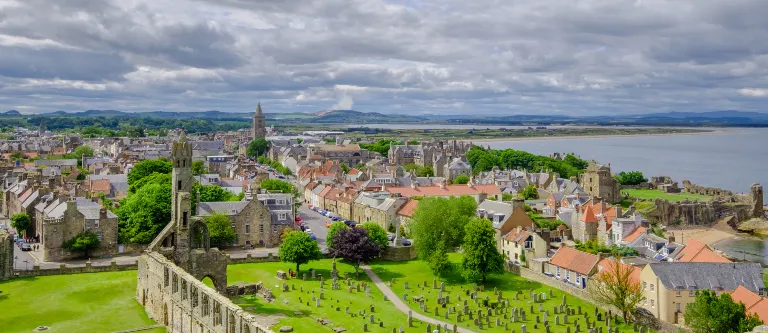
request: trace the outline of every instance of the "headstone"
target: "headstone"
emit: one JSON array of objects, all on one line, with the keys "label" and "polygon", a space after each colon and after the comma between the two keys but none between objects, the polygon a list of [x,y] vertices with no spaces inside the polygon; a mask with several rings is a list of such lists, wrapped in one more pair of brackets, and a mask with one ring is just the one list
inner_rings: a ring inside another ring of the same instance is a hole
[{"label": "headstone", "polygon": [[527,328],[525,324],[524,323],[521,327],[521,333],[527,333]]},{"label": "headstone", "polygon": [[320,307],[320,299],[316,299],[316,307]]},{"label": "headstone", "polygon": [[405,292],[402,297],[403,299],[403,301],[407,301],[407,295]]},{"label": "headstone", "polygon": [[324,299],[324,292],[320,292],[320,297],[319,297],[321,300]]},{"label": "headstone", "polygon": [[370,323],[375,323],[375,319],[373,314],[371,314],[370,317]]},{"label": "headstone", "polygon": [[501,326],[501,320],[500,318],[496,318],[496,324],[497,328],[499,326]]},{"label": "headstone", "polygon": [[440,287],[440,291],[443,292],[445,291],[445,286],[444,282],[441,282]]},{"label": "headstone", "polygon": [[302,280],[305,281],[306,281],[307,277],[307,274],[305,273],[303,273]]},{"label": "headstone", "polygon": [[404,287],[405,289],[409,289],[409,285],[408,281],[405,281],[404,283]]},{"label": "headstone", "polygon": [[426,327],[426,332],[428,333],[432,333],[431,325],[429,322]]}]

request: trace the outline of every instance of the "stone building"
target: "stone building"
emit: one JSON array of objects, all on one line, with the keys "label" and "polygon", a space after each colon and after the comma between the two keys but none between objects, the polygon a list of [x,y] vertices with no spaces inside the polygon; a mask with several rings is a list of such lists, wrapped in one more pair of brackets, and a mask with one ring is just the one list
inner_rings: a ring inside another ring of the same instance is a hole
[{"label": "stone building", "polygon": [[255,115],[254,114],[252,121],[252,138],[254,139],[261,138],[265,138],[267,133],[266,128],[265,118],[263,114],[262,109],[259,102]]},{"label": "stone building", "polygon": [[14,252],[14,247],[13,238],[11,234],[7,231],[3,229],[0,229],[0,281],[9,279],[13,276]]},{"label": "stone building", "polygon": [[609,203],[614,203],[621,200],[619,189],[619,184],[612,176],[610,166],[600,165],[596,164],[593,160],[582,175],[580,175],[580,182],[581,186],[586,192],[594,197],[599,197]]}]

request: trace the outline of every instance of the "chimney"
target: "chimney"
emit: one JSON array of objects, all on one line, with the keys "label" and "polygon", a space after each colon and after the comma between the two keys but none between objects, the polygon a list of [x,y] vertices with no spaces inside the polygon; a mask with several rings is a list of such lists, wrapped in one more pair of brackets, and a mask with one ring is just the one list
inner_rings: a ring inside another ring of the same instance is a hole
[{"label": "chimney", "polygon": [[668,238],[668,242],[671,243],[675,242],[675,238],[674,234],[671,234]]},{"label": "chimney", "polygon": [[100,220],[105,220],[107,217],[107,209],[103,207],[100,210],[99,216]]}]

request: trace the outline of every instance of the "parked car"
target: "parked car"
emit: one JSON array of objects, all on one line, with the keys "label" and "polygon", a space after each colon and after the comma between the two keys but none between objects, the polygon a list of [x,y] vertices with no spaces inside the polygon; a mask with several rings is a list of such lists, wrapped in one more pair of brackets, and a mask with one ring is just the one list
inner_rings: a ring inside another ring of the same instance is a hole
[{"label": "parked car", "polygon": [[317,239],[315,235],[310,233],[310,237],[311,239],[316,241]]},{"label": "parked car", "polygon": [[402,245],[407,246],[411,246],[412,244],[412,242],[406,239],[402,239]]},{"label": "parked car", "polygon": [[389,241],[394,241],[395,237],[395,235],[393,234],[388,234],[388,237]]},{"label": "parked car", "polygon": [[349,220],[344,221],[344,223],[349,227],[354,227],[356,224],[356,222]]},{"label": "parked car", "polygon": [[309,234],[312,234],[312,230],[310,228],[306,228],[304,231]]},{"label": "parked car", "polygon": [[30,244],[28,243],[22,243],[21,246],[21,250],[24,251],[31,251],[32,249]]},{"label": "parked car", "polygon": [[300,216],[296,215],[295,217],[295,221],[298,222],[302,222],[302,218],[301,220]]},{"label": "parked car", "polygon": [[333,221],[337,221],[341,220],[341,217],[335,216],[333,216],[332,219]]}]

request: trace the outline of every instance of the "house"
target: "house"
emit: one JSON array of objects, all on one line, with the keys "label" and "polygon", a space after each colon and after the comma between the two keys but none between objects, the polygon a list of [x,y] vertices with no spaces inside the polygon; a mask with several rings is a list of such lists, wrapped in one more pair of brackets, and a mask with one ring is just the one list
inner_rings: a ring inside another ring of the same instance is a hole
[{"label": "house", "polygon": [[456,184],[452,185],[448,185],[444,182],[438,185],[426,186],[394,187],[385,187],[384,191],[391,193],[397,193],[404,197],[441,197],[448,198],[452,197],[469,196],[473,197],[478,204],[487,199],[491,199],[497,201],[501,201],[501,192],[496,185],[475,185],[471,182],[465,185]]},{"label": "house", "polygon": [[683,262],[663,262],[647,264],[643,269],[641,273],[642,288],[646,299],[641,306],[650,312],[660,320],[676,324],[684,324],[683,314],[687,305],[694,302],[696,291],[701,290],[713,290],[719,294],[733,292],[740,286],[761,296],[765,295],[766,289],[763,279],[763,273],[761,265],[756,263],[705,263]]},{"label": "house", "polygon": [[412,199],[408,199],[400,208],[397,212],[397,217],[400,221],[400,225],[407,226],[412,219],[418,205],[419,201]]},{"label": "house", "polygon": [[357,223],[362,223],[374,221],[374,209],[383,204],[385,200],[391,196],[391,194],[387,192],[363,192],[358,195],[353,204],[353,215]]},{"label": "house", "polygon": [[452,181],[456,179],[460,175],[471,176],[472,170],[467,161],[462,158],[456,157],[458,158],[454,158],[449,164],[445,165],[444,173],[444,177]]},{"label": "house", "polygon": [[597,164],[593,161],[589,165],[583,174],[580,175],[580,182],[581,186],[586,192],[592,196],[601,198],[609,203],[615,203],[621,200],[619,189],[619,183],[613,177],[611,173],[610,165],[601,165]]},{"label": "house", "polygon": [[747,315],[756,315],[764,323],[768,323],[768,299],[740,285],[738,288],[731,293],[731,297],[735,303],[744,303]]},{"label": "house", "polygon": [[671,236],[666,239],[658,236],[652,233],[647,228],[646,233],[640,235],[634,242],[634,248],[639,252],[640,256],[653,259],[657,261],[675,261],[684,247],[685,246],[675,241],[675,237]]},{"label": "house", "polygon": [[526,228],[535,228],[535,222],[524,212],[522,200],[517,199],[510,203],[501,202],[490,200],[486,200],[480,203],[477,208],[477,217],[484,218],[490,220],[495,231],[495,237],[497,244],[498,251],[503,251],[503,237],[513,230],[519,227]]},{"label": "house", "polygon": [[49,160],[45,160],[41,159],[35,161],[35,167],[39,167],[43,166],[48,167],[55,167],[59,168],[63,172],[70,172],[77,168],[77,159],[71,159]]},{"label": "house", "polygon": [[569,247],[561,247],[551,258],[548,265],[545,265],[545,274],[549,275],[562,282],[583,289],[587,288],[588,279],[597,272],[597,264],[601,258],[597,255],[585,252]]},{"label": "house", "polygon": [[709,246],[695,239],[689,239],[688,242],[677,255],[674,259],[674,261],[683,262],[699,262],[722,263],[729,263],[731,261],[714,252]]},{"label": "house", "polygon": [[549,239],[548,235],[543,237],[539,228],[538,233],[529,227],[518,226],[508,233],[504,234],[500,242],[502,254],[510,261],[518,265],[523,264],[523,252],[526,260],[538,258],[546,258],[549,247]]}]

